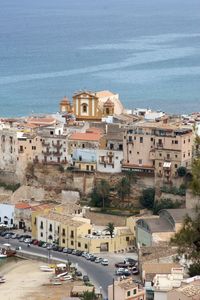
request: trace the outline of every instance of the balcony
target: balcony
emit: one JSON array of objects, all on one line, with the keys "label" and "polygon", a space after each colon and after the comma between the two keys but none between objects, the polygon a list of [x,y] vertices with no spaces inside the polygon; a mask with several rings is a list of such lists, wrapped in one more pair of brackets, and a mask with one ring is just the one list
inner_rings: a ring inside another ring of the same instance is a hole
[{"label": "balcony", "polygon": [[109,157],[113,157],[114,155],[115,154],[111,151],[109,152],[107,152],[107,156]]},{"label": "balcony", "polygon": [[56,151],[57,152],[53,152],[54,157],[55,156],[59,156],[57,157],[62,156],[62,152]]},{"label": "balcony", "polygon": [[48,150],[46,151],[42,151],[42,154],[46,155],[44,156],[48,156],[52,155],[52,152]]},{"label": "balcony", "polygon": [[103,164],[103,165],[107,163],[105,162],[107,161],[99,159],[99,164]]},{"label": "balcony", "polygon": [[53,143],[55,142],[52,143],[53,147],[54,147],[58,150],[60,150],[62,148],[62,144],[58,143]]},{"label": "balcony", "polygon": [[51,146],[49,145],[51,144],[44,141],[42,141],[42,146],[47,147]]},{"label": "balcony", "polygon": [[156,145],[158,149],[163,149],[164,146],[163,143],[157,143]]}]

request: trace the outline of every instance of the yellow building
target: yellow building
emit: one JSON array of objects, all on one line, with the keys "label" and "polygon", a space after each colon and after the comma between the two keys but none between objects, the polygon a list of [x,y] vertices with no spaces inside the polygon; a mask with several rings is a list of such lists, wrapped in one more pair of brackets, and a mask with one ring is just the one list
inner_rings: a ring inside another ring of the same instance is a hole
[{"label": "yellow building", "polygon": [[84,251],[92,253],[109,252],[114,252],[125,251],[130,250],[133,246],[134,241],[134,237],[131,231],[128,227],[116,227],[114,235],[112,238],[104,232],[99,236],[93,235],[93,228],[91,224],[89,219],[77,216],[73,216],[69,214],[63,214],[63,212],[57,212],[52,210],[45,213],[38,214],[34,213],[32,219],[32,231],[33,237],[43,241],[51,243],[57,241],[58,241],[60,246]]},{"label": "yellow building", "polygon": [[112,116],[115,114],[119,115],[122,114],[124,109],[122,104],[119,99],[119,95],[108,91],[92,92],[88,91],[82,91],[75,94],[74,93],[73,100],[73,109],[77,120],[97,121],[101,121],[101,117]]}]

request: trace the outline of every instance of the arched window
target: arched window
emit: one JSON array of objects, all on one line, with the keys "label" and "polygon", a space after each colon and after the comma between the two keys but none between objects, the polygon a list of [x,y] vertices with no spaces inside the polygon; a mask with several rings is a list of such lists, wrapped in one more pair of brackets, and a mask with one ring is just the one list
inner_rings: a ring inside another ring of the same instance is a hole
[{"label": "arched window", "polygon": [[88,111],[88,105],[85,103],[83,103],[82,106],[82,111],[83,113],[87,113]]}]

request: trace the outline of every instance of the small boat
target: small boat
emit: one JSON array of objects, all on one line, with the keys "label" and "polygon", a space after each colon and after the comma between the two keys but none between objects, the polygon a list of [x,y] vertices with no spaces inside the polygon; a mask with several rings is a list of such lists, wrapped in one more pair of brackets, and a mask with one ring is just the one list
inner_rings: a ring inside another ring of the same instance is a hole
[{"label": "small boat", "polygon": [[44,272],[53,272],[54,270],[54,269],[48,266],[43,265],[45,266],[40,266],[40,270]]},{"label": "small boat", "polygon": [[64,272],[62,273],[57,275],[56,278],[60,278],[67,275],[68,273],[69,272]]},{"label": "small boat", "polygon": [[72,278],[72,276],[70,275],[65,275],[67,276],[60,277],[60,281],[65,281],[73,279]]},{"label": "small boat", "polygon": [[0,276],[0,283],[5,283],[6,281],[4,277],[2,276]]},{"label": "small boat", "polygon": [[8,256],[5,254],[0,254],[0,260],[2,258],[6,258]]},{"label": "small boat", "polygon": [[62,282],[58,281],[53,281],[52,284],[55,285],[62,285]]}]

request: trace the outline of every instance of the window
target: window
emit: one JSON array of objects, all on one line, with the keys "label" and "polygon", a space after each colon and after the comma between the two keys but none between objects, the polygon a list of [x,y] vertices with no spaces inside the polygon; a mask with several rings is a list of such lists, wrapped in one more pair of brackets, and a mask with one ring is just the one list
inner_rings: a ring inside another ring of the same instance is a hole
[{"label": "window", "polygon": [[137,289],[133,289],[133,294],[135,295],[137,293]]},{"label": "window", "polygon": [[91,234],[91,230],[89,228],[88,233],[89,234]]},{"label": "window", "polygon": [[188,156],[190,156],[190,152],[188,152]]},{"label": "window", "polygon": [[137,152],[137,155],[139,155],[139,152]]},{"label": "window", "polygon": [[94,166],[92,164],[91,169],[92,172],[94,170]]},{"label": "window", "polygon": [[20,146],[20,150],[18,151],[23,152],[23,146]]},{"label": "window", "polygon": [[179,155],[175,155],[175,158],[179,157],[177,156]]},{"label": "window", "polygon": [[57,229],[58,235],[60,230],[59,226],[58,225]]},{"label": "window", "polygon": [[65,243],[65,239],[62,239],[62,242]]},{"label": "window", "polygon": [[162,165],[161,161],[160,163],[159,161],[159,167],[163,166]]},{"label": "window", "polygon": [[167,159],[170,159],[170,154],[167,154]]},{"label": "window", "polygon": [[41,221],[40,228],[41,229],[43,229],[43,221]]},{"label": "window", "polygon": [[65,236],[65,229],[63,227],[62,231],[62,235]]},{"label": "window", "polygon": [[49,227],[49,231],[52,232],[52,224],[50,224]]},{"label": "window", "polygon": [[73,238],[74,238],[74,231],[71,231],[71,233],[70,237]]},{"label": "window", "polygon": [[53,135],[54,132],[52,131],[50,131],[50,135]]},{"label": "window", "polygon": [[85,245],[85,249],[89,248],[88,247],[86,243]]},{"label": "window", "polygon": [[81,247],[81,243],[79,241],[78,243],[78,247]]},{"label": "window", "polygon": [[140,143],[143,143],[143,137],[140,137]]},{"label": "window", "polygon": [[184,159],[185,157],[185,152],[183,155]]},{"label": "window", "polygon": [[179,165],[175,164],[175,168],[179,167],[177,166]]},{"label": "window", "polygon": [[136,140],[136,136],[135,135],[134,140]]},{"label": "window", "polygon": [[151,139],[152,143],[154,140],[152,137]]},{"label": "window", "polygon": [[74,241],[71,241],[71,245],[73,246],[74,245]]},{"label": "window", "polygon": [[159,153],[159,156],[162,157],[162,153]]},{"label": "window", "polygon": [[131,152],[133,151],[129,151],[129,154],[133,153]]},{"label": "window", "polygon": [[85,148],[85,144],[82,144],[82,148]]},{"label": "window", "polygon": [[29,140],[29,143],[32,143],[32,140]]},{"label": "window", "polygon": [[40,236],[43,237],[43,233],[41,232]]},{"label": "window", "polygon": [[89,170],[89,165],[86,165],[86,170]]},{"label": "window", "polygon": [[127,293],[127,297],[128,297],[132,294],[131,293],[129,290]]},{"label": "window", "polygon": [[178,142],[179,141],[175,140],[175,144],[178,144]]},{"label": "window", "polygon": [[129,237],[126,237],[126,241],[129,242]]},{"label": "window", "polygon": [[190,143],[190,139],[188,139],[188,143]]},{"label": "window", "polygon": [[142,159],[139,159],[139,164],[142,164]]},{"label": "window", "polygon": [[83,113],[87,113],[87,104],[85,103],[83,104],[82,105],[82,111]]}]

